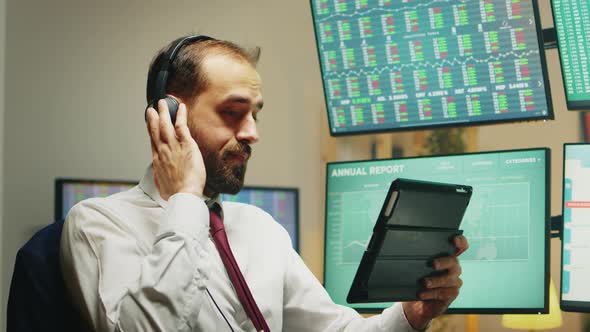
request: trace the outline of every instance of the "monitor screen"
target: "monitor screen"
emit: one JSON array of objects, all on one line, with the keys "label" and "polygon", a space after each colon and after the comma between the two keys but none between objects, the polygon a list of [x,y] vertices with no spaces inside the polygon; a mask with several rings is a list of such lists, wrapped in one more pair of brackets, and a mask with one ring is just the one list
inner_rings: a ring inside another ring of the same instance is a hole
[{"label": "monitor screen", "polygon": [[452,303],[449,313],[533,313],[544,312],[548,309],[547,294],[549,267],[548,263],[549,233],[549,149],[531,149],[467,154],[333,163],[327,164],[325,259],[324,280],[326,289],[336,303],[349,306],[361,311],[380,311],[392,303],[346,304],[346,297],[391,182],[397,177],[421,180],[469,185],[473,187],[473,195],[460,227],[469,241],[470,249],[459,257],[463,271],[461,278],[464,282],[458,298]]},{"label": "monitor screen", "polygon": [[[294,188],[274,188],[245,186],[237,195],[230,195],[224,194],[222,198],[225,201],[241,202],[251,204],[261,208],[267,212],[286,229],[290,236],[295,250],[299,251],[298,212],[299,214],[298,197],[298,189]],[[95,197],[105,197],[129,189],[137,184],[137,182],[129,181],[107,180],[75,179],[64,179],[60,178],[55,180],[55,220],[65,220],[68,212],[75,204],[85,199]]]},{"label": "monitor screen", "polygon": [[298,217],[299,210],[298,193],[298,188],[258,187],[246,186],[236,195],[231,195],[225,194],[221,197],[223,201],[228,201],[246,203],[259,207],[268,213],[286,229],[292,241],[293,247],[297,252],[299,249],[299,230],[298,226],[299,222]]},{"label": "monitor screen", "polygon": [[85,199],[96,197],[105,197],[123,191],[130,189],[138,183],[133,181],[115,180],[78,179],[69,179],[59,178],[55,180],[55,206],[54,217],[56,221],[64,221],[70,209],[77,203]]},{"label": "monitor screen", "polygon": [[590,109],[590,43],[588,42],[590,37],[590,2],[586,1],[572,0],[552,0],[554,22],[557,33],[558,44],[563,77],[566,95],[567,105],[569,109]]},{"label": "monitor screen", "polygon": [[335,135],[402,130],[430,127],[464,125],[524,120],[553,118],[537,2],[533,0],[480,1],[382,0],[311,0],[312,12],[331,135]]},{"label": "monitor screen", "polygon": [[562,255],[561,300],[561,309],[568,311],[577,311],[590,312],[590,288],[588,284],[590,277],[590,155],[590,144],[565,144],[564,149],[563,209]]}]

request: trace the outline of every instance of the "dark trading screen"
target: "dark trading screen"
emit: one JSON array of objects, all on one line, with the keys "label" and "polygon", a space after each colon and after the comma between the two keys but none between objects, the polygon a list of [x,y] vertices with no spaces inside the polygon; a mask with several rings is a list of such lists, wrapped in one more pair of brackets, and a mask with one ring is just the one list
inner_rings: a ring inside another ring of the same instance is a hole
[{"label": "dark trading screen", "polygon": [[549,114],[534,8],[530,0],[481,1],[341,0],[311,0],[329,121],[332,134],[345,134],[469,123],[512,121],[534,118],[547,118]]}]

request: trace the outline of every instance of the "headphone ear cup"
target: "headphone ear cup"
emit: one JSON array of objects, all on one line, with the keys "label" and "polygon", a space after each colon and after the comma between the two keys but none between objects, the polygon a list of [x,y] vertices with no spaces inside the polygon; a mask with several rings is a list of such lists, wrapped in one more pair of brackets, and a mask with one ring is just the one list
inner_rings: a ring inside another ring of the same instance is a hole
[{"label": "headphone ear cup", "polygon": [[[174,125],[176,120],[176,115],[179,107],[179,103],[174,97],[170,96],[167,96],[163,99],[166,101],[170,115],[172,124]],[[147,123],[147,112],[148,108],[152,107],[156,109],[157,112],[157,102],[154,103],[150,103],[150,104],[146,106],[146,108],[144,112],[144,119]]]},{"label": "headphone ear cup", "polygon": [[174,125],[176,121],[176,115],[179,107],[179,103],[176,99],[176,98],[170,96],[166,96],[165,100],[167,104],[169,111],[171,119],[172,124]]}]

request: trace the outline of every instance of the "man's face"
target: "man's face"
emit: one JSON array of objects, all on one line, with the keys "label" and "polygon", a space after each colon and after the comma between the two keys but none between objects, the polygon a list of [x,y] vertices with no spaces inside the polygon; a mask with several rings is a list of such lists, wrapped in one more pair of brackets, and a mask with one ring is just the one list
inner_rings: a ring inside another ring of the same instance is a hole
[{"label": "man's face", "polygon": [[253,66],[244,61],[240,61],[225,55],[208,55],[204,60],[202,67],[209,81],[208,87],[201,93],[197,97],[191,105],[187,105],[188,111],[188,126],[192,136],[196,141],[202,154],[206,169],[207,179],[204,194],[210,197],[218,193],[236,194],[243,185],[247,162],[251,154],[250,145],[258,141],[258,133],[256,125],[257,114],[261,110],[263,103],[260,89],[261,85],[260,77]]}]

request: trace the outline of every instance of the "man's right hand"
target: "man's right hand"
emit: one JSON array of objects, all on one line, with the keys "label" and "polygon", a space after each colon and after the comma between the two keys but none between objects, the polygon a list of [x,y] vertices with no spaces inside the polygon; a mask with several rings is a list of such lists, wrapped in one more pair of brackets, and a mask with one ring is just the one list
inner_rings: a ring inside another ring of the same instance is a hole
[{"label": "man's right hand", "polygon": [[196,142],[190,134],[187,124],[187,111],[184,103],[180,103],[175,124],[172,124],[167,105],[164,100],[159,100],[158,105],[158,113],[154,108],[150,107],[147,112],[147,123],[151,144],[153,162],[154,180],[161,197],[166,200],[175,193],[183,192],[194,194],[202,198],[206,179],[206,172],[201,152]]}]

